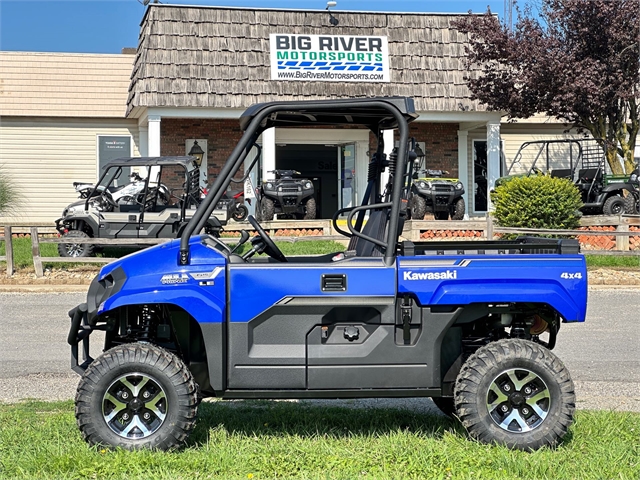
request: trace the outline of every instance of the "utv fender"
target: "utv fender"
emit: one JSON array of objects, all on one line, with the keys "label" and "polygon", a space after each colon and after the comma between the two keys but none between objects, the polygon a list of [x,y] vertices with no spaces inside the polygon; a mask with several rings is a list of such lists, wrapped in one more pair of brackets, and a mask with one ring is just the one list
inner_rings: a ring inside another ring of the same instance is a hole
[{"label": "utv fender", "polygon": [[99,231],[99,225],[97,220],[94,215],[88,214],[90,215],[77,215],[66,217],[60,218],[60,224],[75,224],[79,226],[78,230],[86,231],[88,228],[90,231],[90,235],[93,236]]},{"label": "utv fender", "polygon": [[[200,328],[207,360],[207,364],[209,384],[214,393],[226,389],[224,358],[225,346],[225,332],[226,326],[223,320],[225,314],[224,305],[225,299],[203,294],[202,289],[176,286],[170,286],[164,288],[160,288],[154,293],[144,290],[134,291],[127,289],[125,295],[112,297],[104,302],[99,310],[100,314],[122,307],[149,304],[160,304],[178,307],[191,316]],[[206,389],[207,385],[200,385]],[[196,377],[201,376],[194,372]]]},{"label": "utv fender", "polygon": [[541,303],[545,303],[554,308],[567,322],[584,322],[586,314],[586,284],[584,280],[576,282],[568,288],[557,282],[551,281],[534,284],[507,283],[484,282],[478,279],[471,290],[467,284],[447,283],[443,282],[429,296],[428,291],[418,295],[418,299],[422,305],[466,305],[471,304],[530,303],[532,298],[539,298]]},{"label": "utv fender", "polygon": [[174,305],[182,309],[190,315],[199,323],[222,323],[225,312],[224,307],[225,299],[212,295],[205,295],[200,288],[191,288],[190,286],[171,285],[158,287],[154,292],[147,289],[133,290],[128,288],[119,294],[109,298],[101,304],[98,310],[98,314],[103,314],[111,310],[126,306],[150,304],[159,304]]},{"label": "utv fender", "polygon": [[604,189],[603,187],[602,193],[607,194],[607,197],[613,195],[618,195],[623,196],[623,191],[627,191],[631,193],[635,191],[632,184],[626,183],[623,184],[617,183],[606,186]]}]

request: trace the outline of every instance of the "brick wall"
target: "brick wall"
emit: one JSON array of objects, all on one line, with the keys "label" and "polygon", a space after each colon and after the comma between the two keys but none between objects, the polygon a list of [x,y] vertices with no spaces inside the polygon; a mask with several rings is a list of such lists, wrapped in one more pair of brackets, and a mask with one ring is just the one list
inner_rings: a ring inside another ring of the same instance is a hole
[{"label": "brick wall", "polygon": [[[419,123],[415,122],[410,125],[410,131],[409,136],[415,138],[417,142],[425,142],[426,167],[430,169],[436,169],[448,171],[451,177],[458,177],[458,144],[457,131],[459,128],[459,124],[455,123],[450,124],[446,123],[439,124],[433,123]],[[370,136],[370,150],[373,154],[377,145],[375,137],[372,133]]]},{"label": "brick wall", "polygon": [[185,140],[197,138],[207,139],[207,150],[208,178],[210,182],[216,177],[242,135],[239,125],[238,120],[196,119],[163,118],[161,124],[161,155],[185,155]]}]

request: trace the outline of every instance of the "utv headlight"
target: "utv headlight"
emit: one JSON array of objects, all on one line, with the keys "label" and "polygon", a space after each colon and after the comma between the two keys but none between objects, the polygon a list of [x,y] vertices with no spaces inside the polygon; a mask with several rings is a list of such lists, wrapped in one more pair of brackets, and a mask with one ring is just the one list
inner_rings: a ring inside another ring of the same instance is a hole
[{"label": "utv headlight", "polygon": [[423,181],[420,181],[418,184],[419,188],[427,188],[427,183]]},{"label": "utv headlight", "polygon": [[273,183],[269,182],[268,182],[265,184],[265,188],[270,190],[274,188],[274,187]]},{"label": "utv headlight", "polygon": [[304,188],[307,189],[309,189],[313,187],[312,183],[311,182],[307,182],[304,184]]},{"label": "utv headlight", "polygon": [[463,184],[461,182],[457,182],[455,185],[455,189],[459,190],[463,189]]},{"label": "utv headlight", "polygon": [[637,182],[638,180],[638,175],[636,173],[632,173],[634,174],[631,174],[630,178],[630,182]]}]

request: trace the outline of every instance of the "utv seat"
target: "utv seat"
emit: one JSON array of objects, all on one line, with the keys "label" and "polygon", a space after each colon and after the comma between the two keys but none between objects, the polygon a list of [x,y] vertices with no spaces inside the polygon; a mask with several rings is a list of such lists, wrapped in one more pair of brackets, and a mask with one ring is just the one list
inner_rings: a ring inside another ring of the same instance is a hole
[{"label": "utv seat", "polygon": [[[377,240],[384,241],[386,237],[387,226],[389,219],[390,208],[383,208],[385,209],[374,210],[369,216],[361,233]],[[366,239],[352,235],[347,251],[355,251],[355,257],[382,257],[384,254],[382,247]]]},{"label": "utv seat", "polygon": [[601,180],[602,172],[600,168],[591,168],[587,169],[579,169],[578,174],[576,185],[579,189],[584,190],[590,190],[592,185],[597,182]]},{"label": "utv seat", "polygon": [[551,171],[551,177],[558,178],[566,178],[571,179],[572,177],[572,169],[555,169]]}]

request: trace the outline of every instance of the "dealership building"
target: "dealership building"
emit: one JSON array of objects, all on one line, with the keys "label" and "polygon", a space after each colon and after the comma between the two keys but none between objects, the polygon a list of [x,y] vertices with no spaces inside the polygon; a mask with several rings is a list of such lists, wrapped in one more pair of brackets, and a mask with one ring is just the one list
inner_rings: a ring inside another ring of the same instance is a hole
[{"label": "dealership building", "polygon": [[[0,138],[0,165],[16,182],[28,204],[18,219],[0,219],[7,223],[50,224],[75,197],[72,181],[95,181],[102,166],[118,156],[185,155],[197,141],[204,151],[203,165],[209,180],[217,174],[241,135],[238,119],[246,107],[260,102],[389,96],[413,97],[419,117],[411,126],[410,134],[422,145],[428,168],[445,170],[464,183],[468,216],[485,216],[487,207],[485,182],[490,187],[523,141],[566,136],[566,126],[542,117],[515,123],[504,123],[501,112],[492,112],[471,97],[465,78],[476,73],[467,71],[465,47],[468,38],[451,24],[467,14],[444,14],[258,9],[150,4],[142,20],[137,50],[117,55],[0,52],[1,109]],[[263,163],[251,175],[254,184],[271,177],[274,168],[294,168],[316,183],[320,218],[330,218],[336,209],[352,204],[364,191],[372,141],[370,131],[355,128],[281,128],[265,131],[260,139]],[[392,131],[385,133],[388,149],[393,147]]]}]

